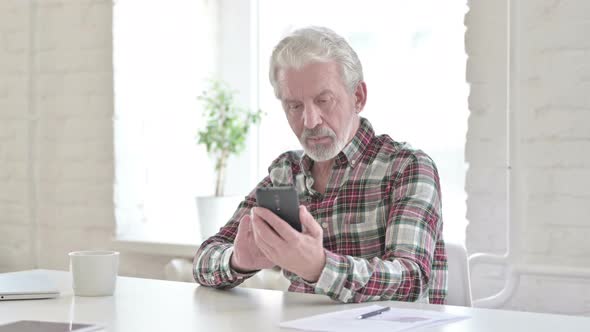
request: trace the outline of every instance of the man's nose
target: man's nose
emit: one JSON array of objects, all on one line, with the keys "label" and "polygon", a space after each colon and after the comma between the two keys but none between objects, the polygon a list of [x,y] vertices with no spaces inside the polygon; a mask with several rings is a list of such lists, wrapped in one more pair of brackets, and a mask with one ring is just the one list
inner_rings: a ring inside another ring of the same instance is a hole
[{"label": "man's nose", "polygon": [[315,128],[317,126],[322,123],[321,110],[313,103],[310,104],[305,106],[304,113],[304,126],[309,129]]}]

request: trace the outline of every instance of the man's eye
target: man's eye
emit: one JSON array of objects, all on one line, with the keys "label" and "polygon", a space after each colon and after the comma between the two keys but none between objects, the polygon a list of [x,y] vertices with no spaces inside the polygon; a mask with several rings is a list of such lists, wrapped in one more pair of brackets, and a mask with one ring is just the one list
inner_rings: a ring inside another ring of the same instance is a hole
[{"label": "man's eye", "polygon": [[301,109],[301,104],[289,104],[288,107],[288,109],[292,111],[296,111]]}]

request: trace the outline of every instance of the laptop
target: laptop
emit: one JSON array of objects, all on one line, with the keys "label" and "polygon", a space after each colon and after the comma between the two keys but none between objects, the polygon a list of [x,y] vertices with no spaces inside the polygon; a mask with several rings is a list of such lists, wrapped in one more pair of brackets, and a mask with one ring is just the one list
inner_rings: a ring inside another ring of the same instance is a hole
[{"label": "laptop", "polygon": [[55,284],[45,275],[37,271],[32,272],[26,272],[8,273],[0,274],[0,301],[5,300],[41,299],[52,298],[58,297],[60,293]]}]

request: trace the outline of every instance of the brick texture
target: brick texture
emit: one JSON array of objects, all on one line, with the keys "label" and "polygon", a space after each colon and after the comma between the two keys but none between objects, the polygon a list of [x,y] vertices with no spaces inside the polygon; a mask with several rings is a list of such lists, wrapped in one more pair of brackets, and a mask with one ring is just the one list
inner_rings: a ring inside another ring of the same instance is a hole
[{"label": "brick texture", "polygon": [[[0,231],[4,240],[0,242],[0,272],[35,268],[68,269],[68,252],[78,250],[111,249],[115,230],[113,187],[114,182],[112,29],[113,5],[112,0],[51,0],[35,1],[33,5],[28,1],[7,0],[0,2]],[[172,257],[153,257],[123,252],[121,258],[121,274],[157,278],[163,278],[163,268]]]},{"label": "brick texture", "polygon": [[[523,263],[573,267],[589,267],[590,209],[590,157],[586,152],[590,147],[590,36],[584,31],[589,31],[590,8],[587,0],[524,0],[518,2],[520,7],[515,28],[520,32],[516,63],[518,76],[515,82],[518,93],[516,111],[518,136],[512,138],[518,146],[523,188],[521,195],[513,201],[521,204],[523,220],[512,220],[519,230],[517,252]],[[506,2],[497,1],[469,1],[469,12],[466,17],[467,80],[471,85],[469,126],[466,149],[466,159],[470,165],[466,182],[468,213],[467,245],[469,253],[484,252],[502,253],[505,249],[506,199],[505,163],[506,149],[505,97],[506,85],[506,33],[493,22],[507,22]],[[573,279],[523,276],[516,294],[505,307],[520,310],[590,315],[590,304],[587,300],[590,289],[590,283]],[[473,271],[474,295],[478,298],[491,295],[501,288],[503,281],[501,268],[482,266]],[[489,12],[493,17],[485,19]]]},{"label": "brick texture", "polygon": [[1,1],[0,6],[0,233],[2,237],[0,244],[0,271],[28,268],[32,264],[35,247],[32,246],[34,235],[31,227],[30,206],[31,199],[29,186],[31,173],[28,167],[30,158],[28,147],[30,121],[29,114],[30,70],[29,65],[30,45],[28,37],[30,32],[29,27],[29,8],[27,2],[15,1]]}]

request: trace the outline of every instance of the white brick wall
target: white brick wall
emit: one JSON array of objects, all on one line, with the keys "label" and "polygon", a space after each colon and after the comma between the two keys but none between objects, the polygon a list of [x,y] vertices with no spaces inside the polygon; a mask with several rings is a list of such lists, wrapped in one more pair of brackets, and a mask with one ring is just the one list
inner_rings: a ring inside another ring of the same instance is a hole
[{"label": "white brick wall", "polygon": [[0,233],[2,237],[0,244],[0,270],[27,268],[31,264],[33,257],[32,236],[28,206],[30,201],[29,191],[28,152],[28,145],[29,73],[28,59],[29,49],[28,44],[29,26],[28,3],[20,1],[0,1]]},{"label": "white brick wall", "polygon": [[[112,100],[112,46],[103,36],[110,33],[111,11],[111,1],[39,1],[35,10],[35,51],[34,55],[35,73],[35,109],[39,115],[38,138],[36,146],[38,185],[37,213],[40,237],[39,265],[54,268],[67,269],[67,252],[72,250],[108,248],[115,226],[113,213],[112,184],[113,180],[112,133],[113,104],[101,103],[102,110],[87,107],[91,98]],[[97,24],[107,31],[100,31],[95,28]],[[102,151],[95,149],[103,145]]]},{"label": "white brick wall", "polygon": [[[583,0],[520,0],[520,14],[517,18],[520,31],[517,67],[521,69],[517,88],[519,104],[517,115],[520,121],[518,142],[523,170],[523,196],[516,199],[522,204],[524,220],[513,220],[523,232],[518,235],[524,263],[590,268],[590,208],[590,92],[590,35],[584,32],[590,31],[590,2]],[[504,252],[506,212],[505,196],[506,186],[502,164],[505,160],[506,130],[503,120],[505,113],[506,32],[503,28],[507,19],[505,1],[470,0],[470,12],[466,16],[466,49],[468,53],[467,80],[473,84],[469,103],[471,112],[466,150],[466,158],[470,165],[466,183],[469,222],[467,244],[469,252]],[[506,307],[515,309],[590,315],[590,283],[560,278],[544,278],[537,276],[527,276],[522,278],[516,294]],[[473,271],[474,295],[478,298],[493,294],[502,286],[503,280],[500,269],[485,266]]]},{"label": "white brick wall", "polygon": [[[33,268],[68,269],[67,253],[74,250],[111,248],[115,227],[113,195],[114,168],[113,133],[112,0],[50,0],[36,1],[33,7],[29,1],[0,0],[0,233],[3,239],[0,243],[0,272]],[[153,257],[123,252],[121,262],[121,274],[159,278],[163,278],[163,269],[170,257]],[[29,109],[38,116],[38,121],[29,123]],[[34,179],[31,185],[29,167],[33,167]],[[29,148],[32,143],[33,159],[29,159]]]}]

